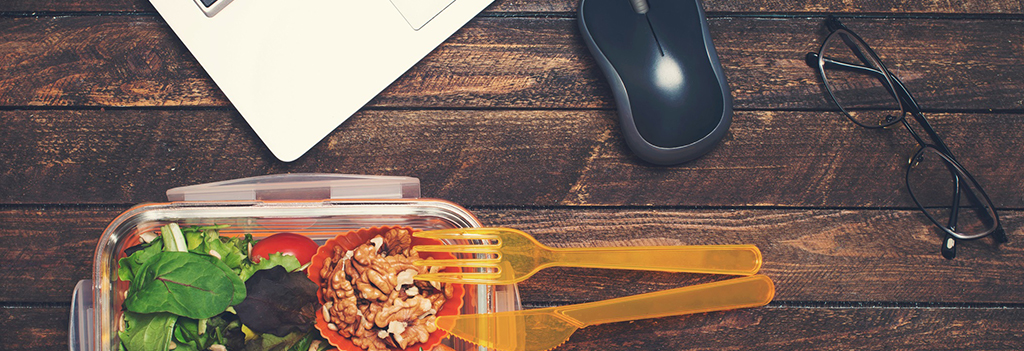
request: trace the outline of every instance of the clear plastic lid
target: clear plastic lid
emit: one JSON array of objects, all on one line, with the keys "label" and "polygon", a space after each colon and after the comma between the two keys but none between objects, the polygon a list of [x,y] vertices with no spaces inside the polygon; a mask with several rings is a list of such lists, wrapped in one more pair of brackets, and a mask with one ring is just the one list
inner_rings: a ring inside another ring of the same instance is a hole
[{"label": "clear plastic lid", "polygon": [[297,173],[259,176],[168,189],[166,193],[169,201],[220,201],[243,200],[309,200],[332,199],[389,199],[418,198],[420,194],[419,180],[413,177],[393,176],[378,176],[335,174]]}]

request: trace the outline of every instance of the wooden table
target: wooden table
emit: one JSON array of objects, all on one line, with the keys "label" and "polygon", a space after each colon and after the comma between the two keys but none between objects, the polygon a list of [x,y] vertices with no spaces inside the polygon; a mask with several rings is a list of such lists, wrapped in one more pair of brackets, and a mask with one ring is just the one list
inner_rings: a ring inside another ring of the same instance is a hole
[{"label": "wooden table", "polygon": [[[451,200],[475,212],[485,225],[517,227],[557,247],[695,244],[757,244],[764,253],[763,271],[777,283],[776,299],[767,307],[597,326],[578,331],[560,350],[803,349],[1024,349],[1024,128],[1024,2],[1009,0],[929,1],[767,0],[706,1],[711,30],[735,100],[734,123],[723,142],[702,159],[675,167],[651,167],[630,154],[621,137],[610,91],[577,32],[576,0],[498,0],[298,161],[277,162],[146,0],[5,0],[0,3],[0,269],[0,350],[65,350],[71,292],[77,280],[90,278],[95,245],[105,225],[133,204],[162,201],[167,188],[264,174],[314,172],[415,176],[421,179],[423,196]],[[965,166],[977,176],[1000,211],[1010,242],[997,248],[987,239],[961,244],[959,258],[945,261],[939,254],[940,234],[915,207],[903,183],[904,163],[917,144],[902,130],[864,130],[834,111],[803,55],[817,49],[826,34],[822,19],[834,12],[869,42],[918,99],[930,119]],[[550,268],[518,286],[526,309],[592,301],[723,279],[701,275]]]}]

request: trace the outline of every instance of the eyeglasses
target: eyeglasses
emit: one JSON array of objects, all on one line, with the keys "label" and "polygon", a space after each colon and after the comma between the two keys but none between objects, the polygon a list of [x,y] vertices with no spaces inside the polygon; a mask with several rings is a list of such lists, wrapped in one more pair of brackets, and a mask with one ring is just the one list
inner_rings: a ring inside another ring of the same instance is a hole
[{"label": "eyeglasses", "polygon": [[[829,16],[825,22],[830,33],[817,53],[808,53],[806,57],[807,64],[816,69],[826,88],[827,94],[849,120],[862,127],[873,129],[887,127],[901,123],[920,146],[909,160],[906,173],[906,184],[913,200],[921,210],[944,234],[940,251],[946,259],[955,258],[958,240],[969,240],[991,236],[997,244],[1008,242],[994,207],[989,197],[972,175],[959,163],[921,112],[920,108],[904,84],[887,69],[875,53],[862,39],[833,16]],[[927,140],[913,128],[906,117],[908,113],[919,126]]]}]

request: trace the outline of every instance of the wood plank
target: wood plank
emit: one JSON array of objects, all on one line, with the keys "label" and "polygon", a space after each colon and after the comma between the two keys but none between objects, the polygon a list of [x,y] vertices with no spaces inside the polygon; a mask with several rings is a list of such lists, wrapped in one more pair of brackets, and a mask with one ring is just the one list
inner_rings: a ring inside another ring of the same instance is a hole
[{"label": "wood plank", "polygon": [[0,104],[28,106],[128,106],[184,106],[225,105],[227,100],[183,45],[159,19],[146,16],[90,16],[82,17],[0,18],[0,67],[6,67],[0,75]]},{"label": "wood plank", "polygon": [[897,309],[779,308],[769,308],[711,313],[699,315],[656,319],[596,326],[577,331],[559,351],[604,349],[611,345],[617,350],[746,350],[767,348],[774,350],[842,350],[865,349],[936,350],[986,349],[999,350],[1015,350],[1021,348],[1022,333],[1018,324],[1024,314],[1020,309]]},{"label": "wood plank", "polygon": [[[1018,308],[973,309],[925,308],[812,308],[769,306],[762,308],[643,320],[634,322],[599,325],[578,330],[558,351],[607,349],[611,345],[617,350],[744,350],[768,348],[775,350],[841,350],[864,349],[937,350],[983,349],[988,350],[1019,350],[1024,334],[1019,327],[1024,311]],[[0,338],[5,341],[4,350],[54,350],[66,348],[68,310],[60,308],[20,308],[16,309],[0,309]]]},{"label": "wood plank", "polygon": [[[1019,212],[1004,211],[1001,215],[1011,243],[997,247],[987,239],[962,243],[957,260],[944,260],[938,252],[941,239],[926,218],[917,211],[831,210],[684,210],[640,208],[636,209],[573,209],[516,209],[476,211],[484,223],[521,229],[530,233],[543,243],[557,247],[755,244],[762,252],[764,260],[761,272],[774,280],[777,288],[776,301],[876,301],[950,303],[1021,303],[1024,297],[1008,292],[1024,286],[1024,278],[1018,277],[1024,268],[1018,257],[1024,254],[1019,238],[1024,232],[1019,223]],[[662,290],[726,278],[705,275],[562,268],[551,268],[518,285],[524,301],[576,303]]]},{"label": "wood plank", "polygon": [[[228,101],[163,22],[154,16],[0,17],[0,66],[7,68],[0,75],[0,106],[230,106]],[[472,21],[368,104],[376,108],[495,108],[610,109],[614,107],[607,84],[581,41],[575,19],[545,18],[482,18]],[[1024,43],[1024,22],[1015,20],[852,19],[845,22],[873,44],[889,66],[907,84],[924,108],[943,110],[1019,110],[1024,100],[1019,88],[1024,80],[1020,48]],[[738,109],[831,109],[815,72],[804,63],[805,53],[817,50],[824,35],[820,18],[713,18],[712,31]]]},{"label": "wood plank", "polygon": [[[583,208],[531,209],[476,208],[472,209],[485,225],[520,228],[534,235],[540,242],[556,247],[752,244],[759,246],[765,260],[761,271],[773,279],[777,287],[776,302],[804,302],[809,301],[869,303],[884,302],[914,304],[1024,304],[1024,211],[1003,211],[1002,218],[1011,242],[997,247],[987,239],[963,243],[957,260],[944,260],[939,254],[940,236],[917,211],[835,210],[689,210],[620,208],[592,209]],[[122,209],[80,209],[42,208],[38,209],[4,209],[0,213],[0,275],[0,303],[68,302],[77,280],[91,278],[94,248],[105,227]],[[719,276],[649,272],[553,268],[542,271],[518,286],[524,303],[530,305],[579,303],[655,291],[723,279]]]},{"label": "wood plank", "polygon": [[[810,1],[746,0],[735,1],[709,0],[704,2],[705,9],[713,14],[717,12],[734,13],[790,13],[819,12],[842,13],[923,13],[954,14],[1017,14],[1024,13],[1024,6],[1019,1],[999,0],[977,0],[953,2],[943,1],[916,1],[884,0],[862,1],[838,0]],[[25,12],[59,11],[116,12],[151,12],[155,11],[147,0],[113,0],[109,1],[97,0],[8,0],[0,4],[0,11]],[[496,0],[485,12],[498,13],[514,12],[575,13],[578,7],[578,0]]]},{"label": "wood plank", "polygon": [[69,308],[39,307],[34,308],[26,307],[0,307],[0,339],[4,342],[3,349],[13,351],[40,351],[63,350],[68,348],[68,336]]},{"label": "wood plank", "polygon": [[3,302],[70,302],[75,286],[79,280],[92,279],[94,251],[104,229],[119,211],[110,210],[102,211],[47,211],[43,210],[15,211],[4,210],[0,216],[0,244],[5,245],[0,251],[0,263],[5,268],[0,275],[7,283],[2,284]]},{"label": "wood plank", "polygon": [[[129,204],[164,200],[166,188],[273,173],[316,172],[415,176],[421,179],[424,196],[448,199],[467,206],[586,205],[865,207],[915,207],[904,184],[904,164],[917,145],[904,130],[865,130],[834,113],[812,112],[739,111],[725,140],[704,158],[676,167],[653,167],[634,157],[624,145],[613,112],[602,111],[361,111],[295,163],[279,163],[234,112],[210,110],[192,111],[108,110],[104,111],[0,111],[0,168],[0,204]],[[1020,184],[1024,184],[1024,160],[1019,145],[1024,114],[929,114],[929,118],[964,164],[984,185],[998,208],[1023,208]]]}]

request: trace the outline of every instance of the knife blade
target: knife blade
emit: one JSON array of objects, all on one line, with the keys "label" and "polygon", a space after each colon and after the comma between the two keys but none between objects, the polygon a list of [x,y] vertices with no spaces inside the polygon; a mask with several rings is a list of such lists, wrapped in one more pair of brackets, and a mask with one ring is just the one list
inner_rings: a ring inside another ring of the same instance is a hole
[{"label": "knife blade", "polygon": [[457,337],[488,348],[509,351],[546,351],[563,344],[578,328],[600,324],[705,312],[762,306],[771,301],[774,295],[774,283],[764,274],[745,277],[595,302],[538,309],[481,314],[438,316],[435,325]]}]

